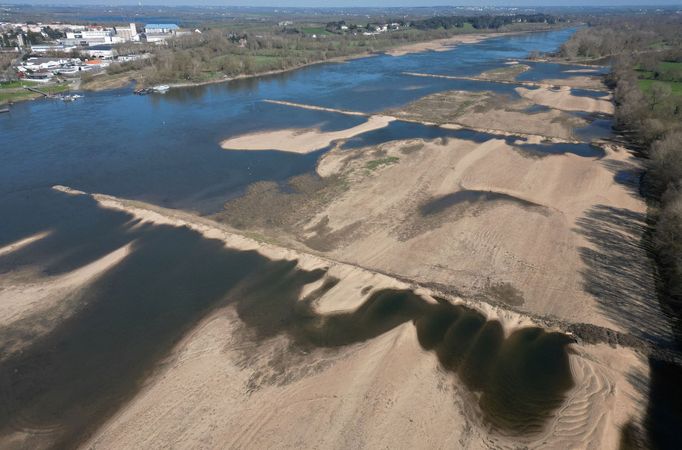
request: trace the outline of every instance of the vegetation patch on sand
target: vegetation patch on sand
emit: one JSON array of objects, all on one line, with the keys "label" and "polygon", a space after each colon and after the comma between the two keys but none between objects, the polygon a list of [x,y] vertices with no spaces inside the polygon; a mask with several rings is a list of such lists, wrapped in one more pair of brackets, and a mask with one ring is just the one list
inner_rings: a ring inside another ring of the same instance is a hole
[{"label": "vegetation patch on sand", "polygon": [[400,158],[393,156],[372,160],[366,163],[365,166],[368,170],[372,171],[383,166],[385,166],[397,163]]},{"label": "vegetation patch on sand", "polygon": [[523,64],[511,64],[503,67],[489,70],[481,73],[478,77],[483,80],[498,81],[515,81],[518,76],[530,69],[530,66]]},{"label": "vegetation patch on sand", "polygon": [[586,120],[566,112],[550,108],[531,114],[527,111],[536,104],[527,99],[520,99],[487,91],[446,91],[427,96],[398,109],[390,110],[385,113],[400,119],[432,123],[440,125],[454,124],[477,129],[484,127],[491,132],[495,131],[528,134],[565,139],[574,139],[573,129],[589,125]]},{"label": "vegetation patch on sand", "polygon": [[546,85],[563,86],[601,91],[606,91],[607,90],[604,84],[603,76],[593,75],[578,75],[565,78],[553,79],[546,79],[539,82]]},{"label": "vegetation patch on sand", "polygon": [[[618,257],[637,273],[638,285],[622,287],[615,295],[635,309],[652,302],[653,282],[646,264],[636,264],[646,251],[627,243],[641,239],[637,229],[625,230],[597,212],[602,203],[641,213],[647,206],[614,178],[613,169],[635,164],[628,153],[608,150],[601,160],[573,155],[554,155],[543,158],[527,158],[504,139],[477,140],[450,139],[392,141],[376,146],[353,149],[333,149],[322,156],[317,169],[321,177],[304,196],[288,188],[266,193],[274,199],[264,201],[262,190],[228,202],[218,219],[241,226],[269,236],[300,250],[318,252],[327,257],[414,279],[454,287],[461,293],[474,296],[486,292],[485,279],[502,280],[523,289],[523,310],[628,331],[630,321],[619,316],[616,320],[602,304],[601,280],[590,276],[595,262],[603,261],[600,256],[591,257],[591,252],[605,253],[610,250],[589,241],[604,227],[623,233],[624,250],[618,250]],[[370,171],[366,167],[391,158],[392,163]],[[253,212],[244,220],[244,205]],[[596,216],[582,219],[588,210]],[[637,333],[648,333],[645,326]]]}]

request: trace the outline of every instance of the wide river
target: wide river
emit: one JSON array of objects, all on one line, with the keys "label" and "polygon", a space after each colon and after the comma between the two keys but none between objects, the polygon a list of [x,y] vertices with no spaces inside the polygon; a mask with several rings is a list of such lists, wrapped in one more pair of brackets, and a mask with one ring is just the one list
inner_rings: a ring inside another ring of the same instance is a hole
[{"label": "wide river", "polygon": [[[453,89],[470,90],[492,90],[515,95],[513,85],[407,76],[402,72],[414,72],[468,76],[501,66],[509,59],[524,58],[531,50],[550,51],[561,45],[575,30],[568,30],[493,38],[476,44],[462,45],[446,52],[429,52],[399,56],[375,56],[337,64],[322,64],[279,75],[201,87],[173,90],[167,95],[135,96],[129,89],[87,94],[76,102],[36,101],[13,105],[11,113],[0,116],[0,195],[61,184],[86,191],[138,199],[166,206],[205,211],[219,208],[226,197],[240,192],[249,183],[261,180],[282,180],[312,169],[320,154],[297,155],[278,152],[227,152],[220,149],[219,142],[232,136],[265,129],[320,126],[325,130],[344,129],[365,119],[264,103],[264,99],[282,100],[348,110],[375,112],[402,105],[434,92]],[[573,66],[535,63],[520,79],[562,78]],[[406,137],[399,126],[394,126],[396,134],[382,133],[381,139],[389,140]]]},{"label": "wide river", "polygon": [[[279,75],[169,91],[167,95],[134,96],[131,89],[89,93],[74,103],[44,100],[15,104],[9,114],[0,115],[0,248],[45,231],[49,235],[15,251],[0,253],[0,279],[6,287],[28,275],[49,279],[83,267],[132,242],[131,254],[85,289],[66,296],[60,306],[31,313],[0,328],[0,355],[19,345],[22,350],[0,360],[0,437],[22,430],[54,437],[53,444],[68,446],[99,425],[137,391],[145,377],[193,325],[219,304],[233,288],[251,277],[278,288],[268,293],[266,306],[278,311],[297,297],[304,285],[321,277],[320,273],[300,271],[289,263],[269,261],[255,252],[235,252],[186,228],[140,224],[127,214],[102,208],[89,197],[74,197],[50,189],[56,183],[91,193],[102,193],[203,214],[217,211],[225,201],[242,193],[251,182],[280,181],[312,170],[324,149],[303,155],[272,151],[256,152],[222,150],[218,143],[227,138],[252,131],[293,127],[338,130],[358,125],[365,118],[301,109],[262,102],[271,99],[366,112],[378,112],[442,90],[493,90],[515,96],[514,85],[405,76],[404,72],[473,76],[533,52],[556,50],[575,30],[568,30],[498,37],[446,51],[392,56],[380,55],[338,63],[316,65]],[[554,360],[556,379],[543,384],[549,388],[569,386],[563,340],[554,340],[526,358],[531,365]],[[374,143],[414,136],[435,137],[447,131],[414,125],[398,124],[360,138],[360,143]],[[572,65],[536,64],[519,78],[533,80],[571,76]],[[518,404],[519,390],[510,397],[494,398],[491,405]],[[255,324],[266,337],[279,333],[274,320],[272,327]],[[379,334],[363,330],[363,335],[332,345],[344,345]],[[519,340],[511,353],[517,356],[529,351]],[[508,411],[509,416],[541,414],[535,411]],[[467,131],[466,139],[483,139],[487,136]],[[451,322],[460,313],[448,311]]]}]

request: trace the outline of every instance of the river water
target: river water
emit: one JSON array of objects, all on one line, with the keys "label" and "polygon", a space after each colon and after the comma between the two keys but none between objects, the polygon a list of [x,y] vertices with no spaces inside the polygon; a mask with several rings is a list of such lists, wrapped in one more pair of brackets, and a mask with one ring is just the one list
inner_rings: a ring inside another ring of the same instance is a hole
[{"label": "river water", "polygon": [[[481,409],[495,425],[521,433],[535,428],[560,403],[564,392],[572,385],[564,338],[533,328],[504,340],[498,322],[488,323],[477,313],[456,308],[428,306],[409,292],[374,293],[358,311],[327,321],[334,326],[322,336],[305,334],[312,313],[281,326],[281,318],[295,313],[294,304],[304,285],[325,276],[324,271],[305,272],[288,262],[270,261],[256,253],[233,251],[186,228],[140,224],[128,214],[104,209],[88,197],[74,197],[49,189],[58,184],[208,215],[255,181],[281,181],[312,170],[324,149],[305,155],[276,152],[223,151],[218,145],[222,139],[257,130],[318,126],[325,130],[345,129],[361,123],[364,118],[295,108],[262,102],[269,98],[372,113],[401,105],[438,91],[454,89],[494,90],[514,95],[513,86],[486,82],[409,77],[402,71],[471,76],[526,56],[531,50],[553,51],[575,31],[569,30],[500,37],[442,52],[361,58],[344,63],[322,64],[275,76],[170,91],[166,96],[134,96],[129,89],[90,93],[73,103],[45,100],[16,104],[0,121],[0,247],[47,230],[48,237],[0,257],[0,280],[10,277],[21,268],[48,278],[76,270],[131,242],[131,255],[82,291],[67,295],[63,302],[74,305],[74,312],[56,323],[44,322],[51,312],[29,316],[0,329],[0,354],[18,342],[31,342],[23,351],[0,359],[0,437],[21,430],[50,438],[55,446],[68,446],[80,440],[134,395],[145,378],[192,326],[229,298],[235,287],[248,281],[259,294],[233,300],[241,319],[264,339],[283,334],[300,345],[336,348],[372,338],[410,320],[416,322],[422,347],[435,350],[444,368],[458,373],[465,384],[482,395]],[[412,137],[436,138],[452,133],[459,138],[483,141],[493,136],[469,131],[450,132],[411,124],[398,123],[347,142],[350,147]],[[534,64],[526,79],[570,77],[572,66]],[[573,153],[586,157],[599,157],[585,148],[563,145],[548,153]],[[269,321],[249,310],[254,304],[277,317]],[[467,362],[470,347],[483,349]],[[49,330],[34,339],[37,328]]]},{"label": "river water", "polygon": [[[434,92],[453,89],[494,90],[515,96],[513,85],[405,76],[403,71],[469,76],[503,65],[508,58],[522,58],[534,49],[545,51],[556,49],[574,30],[493,38],[476,44],[462,45],[448,52],[430,52],[400,56],[377,56],[336,64],[317,65],[284,74],[208,86],[172,90],[166,95],[134,96],[129,89],[87,94],[74,103],[45,100],[15,104],[11,112],[0,117],[0,194],[63,184],[78,189],[137,199],[161,205],[209,212],[219,207],[226,197],[237,194],[253,181],[279,181],[311,170],[320,154],[299,155],[276,152],[228,152],[220,150],[219,141],[233,136],[265,129],[320,126],[325,130],[345,129],[359,123],[364,119],[332,113],[304,110],[261,102],[265,99],[283,100],[334,108],[368,112],[376,112],[403,105]],[[572,66],[535,64],[527,76],[558,78],[571,75]],[[403,136],[396,125],[396,139]],[[391,133],[384,133],[382,139],[391,139]]]}]

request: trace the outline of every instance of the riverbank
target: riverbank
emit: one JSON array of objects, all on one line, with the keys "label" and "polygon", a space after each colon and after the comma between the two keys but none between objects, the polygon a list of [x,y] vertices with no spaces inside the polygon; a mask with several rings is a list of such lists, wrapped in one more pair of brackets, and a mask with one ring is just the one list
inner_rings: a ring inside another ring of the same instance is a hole
[{"label": "riverbank", "polygon": [[[333,448],[431,446],[441,448],[617,448],[624,427],[644,420],[649,379],[647,358],[664,352],[668,336],[649,294],[655,279],[642,241],[644,204],[637,194],[641,162],[614,142],[581,131],[589,125],[610,131],[608,116],[559,111],[553,96],[544,107],[518,95],[513,86],[488,80],[460,81],[399,76],[404,68],[501,79],[574,79],[559,66],[529,64],[530,69],[500,69],[534,49],[555,49],[571,32],[567,31],[466,46],[452,51],[335,65],[300,73],[285,82],[236,83],[224,89],[190,89],[165,97],[104,94],[68,106],[50,102],[18,108],[12,120],[0,121],[0,132],[8,143],[0,171],[3,193],[0,203],[0,302],[13,308],[0,318],[0,447],[129,447],[192,446],[249,448],[300,447]],[[220,143],[241,137],[290,150],[332,143],[320,152],[221,150]],[[398,119],[376,128],[351,131],[374,115],[389,115]],[[97,141],[73,136],[92,137],[93,123],[82,117],[97,117]],[[31,119],[37,113],[50,118],[37,127]],[[596,94],[574,91],[571,96],[590,98]]]},{"label": "riverbank", "polygon": [[19,81],[10,83],[0,84],[0,106],[7,106],[18,102],[34,100],[45,96],[38,92],[26,89],[26,87],[31,87],[42,91],[48,94],[53,95],[68,92],[71,88],[68,83],[56,84],[52,83],[48,84],[24,82]]},{"label": "riverbank", "polygon": [[[454,445],[464,439],[474,448],[494,440],[497,446],[508,445],[578,446],[586,440],[597,441],[609,447],[617,444],[621,426],[640,408],[641,391],[624,374],[644,371],[645,357],[626,347],[613,348],[605,344],[571,346],[569,360],[572,382],[563,406],[549,417],[547,422],[531,434],[509,435],[488,428],[489,419],[470,412],[478,407],[475,393],[481,388],[467,387],[455,373],[444,372],[434,354],[421,347],[427,345],[411,323],[389,328],[372,339],[337,348],[297,347],[294,335],[277,333],[262,341],[250,331],[254,324],[247,311],[229,299],[257,298],[268,293],[248,282],[228,296],[226,301],[191,328],[116,415],[105,421],[81,445],[87,447],[159,444],[159,433],[171,442],[194,441],[200,435],[210,443],[227,442],[232,446],[268,446],[288,441],[311,445],[360,444],[356,422],[362,418],[362,443],[401,443],[428,440],[444,446]],[[491,323],[499,322],[507,336],[537,325],[527,317],[478,300],[471,302],[444,292],[414,285],[377,272],[244,237],[219,224],[189,214],[105,195],[90,195],[62,187],[56,189],[76,198],[92,197],[102,209],[131,216],[141,228],[151,230],[162,227],[199,233],[206,239],[223,244],[228,250],[254,251],[270,259],[292,261],[287,273],[321,271],[325,276],[303,283],[294,303],[305,304],[305,298],[315,298],[315,314],[337,318],[361,310],[377,291],[413,289],[428,305],[447,304],[467,306]],[[314,431],[333,416],[340,427],[324,435]],[[415,417],[390,412],[427,404]],[[304,423],[316,425],[308,432],[294,434],[283,431]],[[278,299],[288,304],[288,283],[278,285]],[[125,269],[125,259],[109,269],[114,273]],[[37,436],[43,440],[60,431],[60,427]],[[134,260],[139,249],[134,248],[123,257]],[[279,308],[277,322],[289,314],[288,310]],[[351,378],[339,379],[340,372],[352,374]],[[19,440],[23,431],[15,429],[14,438]],[[382,406],[387,401],[394,406],[389,410]]]},{"label": "riverbank", "polygon": [[[491,31],[478,33],[460,34],[446,38],[438,38],[421,42],[405,44],[399,44],[395,47],[377,51],[362,51],[356,54],[310,62],[293,66],[285,69],[273,70],[235,76],[225,76],[210,80],[187,82],[165,82],[173,89],[180,88],[202,86],[240,80],[277,75],[316,65],[328,63],[342,63],[362,58],[384,54],[395,56],[400,56],[427,51],[445,51],[453,49],[456,45],[479,42],[495,37],[533,33],[546,32],[552,30],[542,29],[540,30],[504,32],[495,32]],[[124,87],[132,82],[136,82],[135,88],[150,87],[138,82],[135,74],[124,73],[113,77],[113,79],[96,77],[101,79],[83,84],[83,89],[97,91]]]}]

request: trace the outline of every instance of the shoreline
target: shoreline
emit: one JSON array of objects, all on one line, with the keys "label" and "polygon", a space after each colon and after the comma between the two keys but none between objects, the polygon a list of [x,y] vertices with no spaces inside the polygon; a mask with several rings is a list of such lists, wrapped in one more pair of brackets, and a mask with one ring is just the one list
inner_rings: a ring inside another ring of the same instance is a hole
[{"label": "shoreline", "polygon": [[[244,74],[230,77],[226,76],[222,78],[211,80],[192,82],[165,83],[172,89],[203,86],[247,79],[278,75],[320,64],[331,63],[344,63],[352,60],[384,55],[395,56],[403,56],[409,54],[431,51],[444,51],[450,50],[461,44],[468,44],[477,43],[490,38],[523,34],[554,31],[556,29],[546,29],[544,30],[537,30],[502,32],[464,33],[445,38],[439,38],[402,44],[379,51],[366,51],[361,53],[305,63],[305,64],[293,66],[289,68],[273,70],[251,74]],[[431,48],[434,44],[446,46],[443,50],[438,50]],[[423,49],[411,51],[406,50],[417,46],[424,47]],[[90,90],[94,91],[103,91],[111,88]],[[137,80],[132,81],[137,84]]]},{"label": "shoreline", "polygon": [[[352,60],[385,55],[398,57],[410,54],[432,51],[448,51],[462,44],[474,44],[490,38],[523,34],[553,31],[553,29],[537,30],[503,32],[464,33],[444,38],[439,38],[402,44],[379,51],[368,51],[356,54],[315,61],[288,68],[250,74],[246,74],[212,80],[197,82],[175,83],[167,83],[170,89],[202,86],[253,78],[264,77],[281,74],[316,65],[328,63],[344,63]],[[436,49],[435,45],[442,46],[442,49]],[[417,50],[409,50],[416,47],[421,47]]]},{"label": "shoreline", "polygon": [[525,326],[536,326],[566,334],[576,339],[575,345],[615,344],[647,356],[654,354],[667,360],[674,360],[675,355],[670,353],[667,347],[654,344],[633,334],[609,327],[579,322],[573,322],[549,315],[541,314],[488,298],[483,299],[457,293],[438,283],[430,283],[396,273],[366,266],[343,258],[338,258],[312,250],[306,250],[281,242],[254,236],[208,217],[201,217],[185,211],[171,209],[141,201],[95,192],[88,192],[62,185],[54,185],[49,189],[69,196],[90,198],[103,208],[132,214],[136,219],[154,224],[188,228],[200,234],[205,238],[218,240],[227,247],[242,251],[254,251],[269,259],[276,260],[296,261],[301,269],[312,270],[320,267],[341,268],[364,273],[381,280],[380,287],[410,289],[424,295],[444,298],[453,303],[477,310],[490,318],[502,319],[513,328]]},{"label": "shoreline", "polygon": [[[405,55],[430,51],[448,51],[462,44],[471,44],[495,37],[554,31],[562,28],[551,29],[501,32],[464,33],[444,38],[439,38],[402,44],[379,51],[366,51],[361,53],[311,62],[283,69],[273,70],[251,74],[246,74],[203,81],[191,82],[165,83],[172,89],[198,87],[248,79],[278,75],[321,64],[330,63],[344,63],[352,60],[384,55],[399,57]],[[133,83],[133,89],[140,87],[138,81],[131,77],[122,86],[105,85],[101,87],[93,87],[83,86],[82,82],[72,91],[76,92],[101,92],[111,90],[120,89]],[[10,107],[14,104],[29,101],[39,100],[41,97],[32,97],[19,99],[15,101],[0,102],[0,105]]]}]

